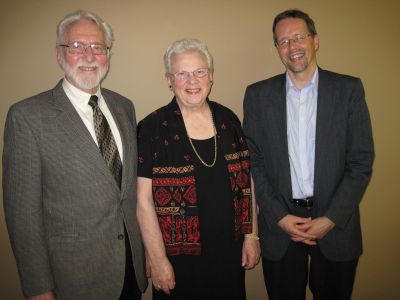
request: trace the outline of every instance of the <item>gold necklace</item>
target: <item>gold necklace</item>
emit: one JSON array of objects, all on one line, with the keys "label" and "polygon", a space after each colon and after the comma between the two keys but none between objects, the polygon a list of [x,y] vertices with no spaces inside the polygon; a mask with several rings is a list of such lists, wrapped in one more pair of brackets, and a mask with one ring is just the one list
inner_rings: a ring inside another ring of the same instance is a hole
[{"label": "gold necklace", "polygon": [[212,113],[211,112],[211,117],[213,125],[214,131],[214,158],[212,163],[210,164],[208,164],[201,158],[194,145],[192,142],[192,140],[189,136],[187,132],[186,127],[185,128],[190,144],[193,150],[197,157],[203,165],[210,168],[214,166],[216,162],[217,158],[217,133],[214,122]]}]

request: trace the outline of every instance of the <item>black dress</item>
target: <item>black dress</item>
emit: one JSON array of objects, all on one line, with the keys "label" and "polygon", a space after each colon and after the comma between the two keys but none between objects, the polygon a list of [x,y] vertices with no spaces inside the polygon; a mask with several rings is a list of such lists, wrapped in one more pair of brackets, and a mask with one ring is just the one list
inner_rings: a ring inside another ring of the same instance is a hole
[{"label": "black dress", "polygon": [[[226,162],[221,151],[218,151],[216,164],[210,168],[203,165],[197,157],[194,159],[196,187],[199,211],[200,225],[201,255],[177,255],[168,257],[174,269],[176,285],[170,296],[153,289],[153,299],[158,300],[163,299],[196,300],[200,299],[205,300],[241,300],[246,299],[245,292],[245,272],[241,264],[241,257],[243,240],[234,241],[234,216],[232,194]],[[212,162],[214,158],[214,138],[203,140],[192,140],[197,151],[203,160],[208,163]]]}]

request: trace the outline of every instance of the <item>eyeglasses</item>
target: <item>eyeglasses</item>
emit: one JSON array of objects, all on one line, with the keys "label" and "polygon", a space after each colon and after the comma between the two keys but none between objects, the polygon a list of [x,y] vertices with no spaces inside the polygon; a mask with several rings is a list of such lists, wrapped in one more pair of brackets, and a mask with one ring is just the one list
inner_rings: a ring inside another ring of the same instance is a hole
[{"label": "eyeglasses", "polygon": [[206,76],[209,72],[209,69],[207,68],[200,68],[192,72],[185,71],[181,71],[174,73],[169,73],[169,74],[174,76],[177,79],[182,81],[187,80],[190,76],[192,73],[194,77],[198,78],[202,78]]},{"label": "eyeglasses", "polygon": [[285,49],[289,46],[291,41],[292,41],[296,44],[303,44],[306,42],[306,38],[312,35],[310,34],[298,34],[293,37],[295,38],[286,38],[279,41],[275,43],[276,46],[281,49]]},{"label": "eyeglasses", "polygon": [[85,54],[88,48],[90,48],[93,55],[103,55],[107,54],[107,53],[110,48],[105,45],[101,44],[94,44],[86,45],[80,42],[72,42],[74,43],[65,44],[61,44],[57,46],[68,48],[67,49],[68,53],[77,55],[80,54]]}]

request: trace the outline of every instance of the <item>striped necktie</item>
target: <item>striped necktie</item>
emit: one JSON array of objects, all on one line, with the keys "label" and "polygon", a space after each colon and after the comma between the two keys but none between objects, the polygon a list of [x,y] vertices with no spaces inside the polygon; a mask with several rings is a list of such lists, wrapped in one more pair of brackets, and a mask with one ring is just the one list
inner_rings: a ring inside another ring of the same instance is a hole
[{"label": "striped necktie", "polygon": [[117,146],[113,136],[109,125],[98,105],[98,98],[95,94],[90,97],[89,104],[93,110],[93,115],[94,127],[97,140],[100,151],[105,161],[119,186],[121,185],[122,169],[122,165],[119,154]]}]

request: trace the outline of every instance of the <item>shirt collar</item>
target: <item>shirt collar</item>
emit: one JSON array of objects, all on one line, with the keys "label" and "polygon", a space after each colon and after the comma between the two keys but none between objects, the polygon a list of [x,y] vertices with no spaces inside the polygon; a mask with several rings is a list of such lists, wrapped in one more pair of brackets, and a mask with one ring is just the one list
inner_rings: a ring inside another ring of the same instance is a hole
[{"label": "shirt collar", "polygon": [[[302,88],[312,87],[317,88],[318,86],[319,72],[317,67],[309,83],[305,86]],[[290,77],[286,71],[286,92],[293,88],[293,89],[297,90],[294,85]]]},{"label": "shirt collar", "polygon": [[[62,85],[69,99],[75,103],[80,107],[83,108],[87,106],[91,95],[93,95],[85,92],[79,89],[73,85],[65,78],[64,79]],[[99,88],[94,95],[98,96],[99,102],[101,99],[101,92],[100,88]]]}]

